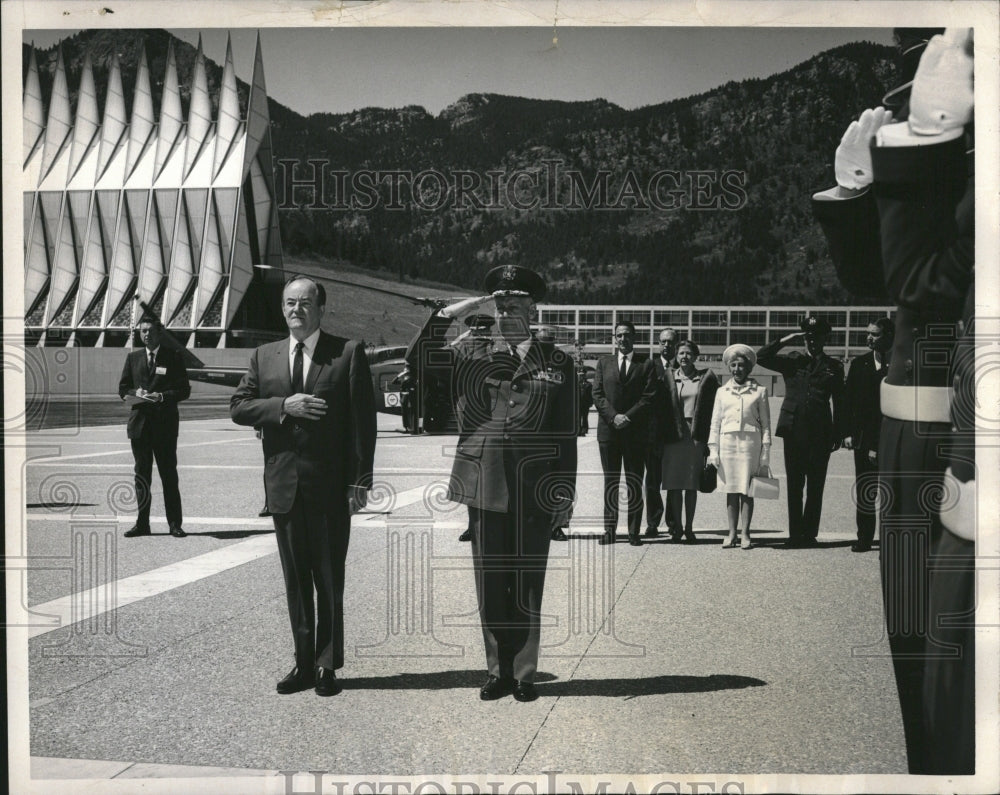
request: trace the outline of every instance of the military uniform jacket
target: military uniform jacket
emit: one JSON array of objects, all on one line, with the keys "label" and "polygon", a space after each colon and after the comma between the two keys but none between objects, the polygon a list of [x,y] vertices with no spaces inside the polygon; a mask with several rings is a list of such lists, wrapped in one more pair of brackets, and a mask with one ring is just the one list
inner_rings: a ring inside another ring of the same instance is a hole
[{"label": "military uniform jacket", "polygon": [[861,282],[873,283],[882,274],[889,299],[898,304],[893,352],[886,384],[905,386],[951,386],[950,369],[959,334],[958,324],[966,297],[973,282],[974,252],[974,181],[965,151],[966,141],[961,137],[945,143],[907,147],[871,147],[874,181],[871,188],[850,198],[835,200],[813,199],[813,209],[829,242],[832,257],[845,287],[862,295]]},{"label": "military uniform jacket", "polygon": [[[760,366],[776,371],[784,376],[785,394],[774,434],[780,437],[791,436],[793,431],[806,432],[813,437],[821,437],[831,445],[843,438],[844,406],[844,369],[842,363],[825,354],[815,358],[796,350],[786,355],[777,353],[784,344],[779,339],[758,350],[757,362]],[[834,410],[831,415],[831,398]]]},{"label": "military uniform jacket", "polygon": [[148,391],[162,393],[163,402],[152,403],[138,402],[132,406],[127,425],[127,438],[138,439],[148,425],[167,435],[178,436],[179,418],[177,403],[187,399],[190,394],[190,386],[185,366],[180,354],[161,344],[157,353],[155,372],[149,373],[147,351],[145,346],[130,352],[124,365],[119,385],[119,395],[122,399],[140,387]]},{"label": "military uniform jacket", "polygon": [[291,510],[298,488],[306,489],[318,494],[340,497],[348,485],[371,487],[376,435],[376,412],[372,379],[363,344],[321,332],[304,385],[304,392],[326,400],[328,410],[319,420],[306,420],[281,414],[284,398],[293,395],[289,362],[289,338],[258,347],[251,356],[248,370],[230,400],[231,417],[237,424],[261,427],[265,469],[264,475],[268,506],[272,513],[285,513]]},{"label": "military uniform jacket", "polygon": [[524,359],[520,361],[508,351],[478,346],[445,347],[444,336],[452,320],[434,314],[410,345],[406,359],[415,370],[430,361],[436,366],[446,365],[451,371],[452,398],[462,403],[461,427],[447,494],[447,499],[489,511],[506,512],[519,508],[531,512],[553,512],[566,508],[555,496],[575,499],[577,456],[578,402],[577,383],[573,359],[551,344],[532,339]]}]

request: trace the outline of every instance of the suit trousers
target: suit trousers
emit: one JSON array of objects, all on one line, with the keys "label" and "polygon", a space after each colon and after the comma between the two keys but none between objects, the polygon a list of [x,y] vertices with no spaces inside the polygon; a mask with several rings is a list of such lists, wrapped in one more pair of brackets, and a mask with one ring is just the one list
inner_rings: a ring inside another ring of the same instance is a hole
[{"label": "suit trousers", "polygon": [[875,501],[879,486],[878,469],[878,463],[870,461],[868,450],[853,449],[856,476],[855,485],[856,523],[858,542],[868,545],[872,544],[876,531],[876,518],[877,512]]},{"label": "suit trousers", "polygon": [[314,666],[335,670],[342,668],[344,663],[344,630],[343,601],[346,558],[350,533],[350,516],[346,494],[342,491],[331,499],[328,493],[318,493],[298,488],[291,511],[285,514],[274,514],[273,519],[284,579],[297,667],[309,671]]},{"label": "suit trousers", "polygon": [[168,524],[180,526],[182,522],[182,508],[177,470],[176,434],[160,430],[155,423],[147,421],[144,426],[140,437],[130,441],[134,459],[134,478],[138,511],[137,526],[148,527],[151,505],[151,489],[152,467],[155,458],[163,490],[165,511]]},{"label": "suit trousers", "polygon": [[618,524],[620,479],[624,467],[628,504],[628,531],[630,535],[638,535],[641,528],[643,509],[643,476],[646,454],[645,445],[624,442],[618,438],[607,442],[599,442],[599,449],[604,477],[604,525],[606,533],[615,533]]},{"label": "suit trousers", "polygon": [[[657,529],[664,515],[664,502],[661,494],[663,446],[653,444],[648,448],[644,463],[645,467],[644,494],[646,505],[646,524],[647,528]],[[668,513],[667,518],[667,526],[672,525],[672,514]],[[669,492],[667,498],[669,504]]]},{"label": "suit trousers", "polygon": [[[810,433],[810,429],[796,425],[784,439],[784,457],[787,480],[787,498],[790,539],[817,538],[821,516],[823,495],[830,454],[826,433]],[[803,493],[806,499],[803,507]]]},{"label": "suit trousers", "polygon": [[534,682],[539,652],[541,607],[551,532],[547,514],[534,510],[499,512],[470,507],[470,515],[474,516],[472,550],[479,609],[489,674],[501,677],[511,677],[523,681]]}]

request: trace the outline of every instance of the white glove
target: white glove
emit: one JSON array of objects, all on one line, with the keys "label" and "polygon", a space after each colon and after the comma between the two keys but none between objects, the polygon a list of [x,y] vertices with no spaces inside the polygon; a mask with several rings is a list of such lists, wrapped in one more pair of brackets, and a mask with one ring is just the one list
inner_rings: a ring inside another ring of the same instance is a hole
[{"label": "white glove", "polygon": [[718,452],[714,450],[710,450],[707,462],[715,467],[717,470],[721,468],[721,460]]},{"label": "white glove", "polygon": [[759,464],[760,468],[765,468],[769,466],[769,447],[763,447],[760,455]]},{"label": "white glove", "polygon": [[873,167],[869,148],[872,137],[884,125],[892,122],[892,112],[880,107],[873,109],[866,109],[857,120],[850,124],[844,134],[835,154],[835,171],[837,183],[844,188],[855,190],[867,187],[873,181]]},{"label": "white glove", "polygon": [[966,540],[974,541],[976,533],[976,483],[974,479],[963,483],[957,480],[949,467],[946,471],[944,478],[944,483],[947,494],[951,494],[954,490],[958,495],[957,499],[945,498],[946,507],[940,511],[941,524],[955,535]]},{"label": "white glove", "polygon": [[936,135],[962,127],[971,120],[973,113],[973,83],[972,28],[947,28],[944,33],[931,38],[920,60],[913,82],[910,99],[909,127],[912,132],[921,135]]}]

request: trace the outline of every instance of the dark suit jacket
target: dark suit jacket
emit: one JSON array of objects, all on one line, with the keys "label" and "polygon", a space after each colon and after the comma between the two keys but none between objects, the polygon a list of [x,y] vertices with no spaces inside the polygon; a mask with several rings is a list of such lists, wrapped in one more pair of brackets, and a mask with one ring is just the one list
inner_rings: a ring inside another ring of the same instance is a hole
[{"label": "dark suit jacket", "polygon": [[156,431],[177,437],[179,424],[177,404],[190,396],[190,386],[184,362],[179,353],[161,345],[156,358],[156,371],[165,371],[151,376],[148,372],[148,356],[145,347],[140,347],[129,354],[124,365],[119,385],[119,395],[123,400],[126,394],[134,394],[136,389],[141,387],[148,391],[161,392],[164,401],[157,403],[138,402],[132,406],[127,425],[127,435],[129,439],[138,439],[146,427],[155,427]]},{"label": "dark suit jacket", "polygon": [[318,420],[304,420],[282,415],[282,400],[292,394],[288,338],[256,348],[251,356],[248,370],[231,399],[231,417],[237,424],[260,427],[265,461],[265,486],[269,511],[278,514],[290,512],[298,487],[335,499],[344,499],[348,485],[371,486],[376,434],[376,413],[373,384],[363,343],[329,335],[321,331],[304,391],[327,402],[326,414]]},{"label": "dark suit jacket", "polygon": [[[634,356],[624,384],[620,380],[617,354],[600,357],[596,366],[593,391],[593,401],[598,413],[597,443],[612,441],[616,439],[627,444],[647,444],[649,428],[649,415],[656,398],[655,368],[652,361]],[[630,417],[631,423],[622,430],[614,429],[613,420],[618,413]]]},{"label": "dark suit jacket", "polygon": [[687,430],[673,377],[675,370],[671,367],[669,374],[663,364],[662,358],[657,355],[649,360],[654,371],[653,376],[655,394],[650,406],[648,424],[648,436],[651,446],[656,452],[661,453],[665,444],[684,438]]},{"label": "dark suit jacket", "polygon": [[[782,373],[785,383],[785,394],[775,432],[778,437],[792,436],[793,429],[800,433],[806,431],[819,441],[830,444],[843,438],[843,422],[844,367],[840,362],[825,354],[815,359],[797,350],[785,355],[777,352],[783,346],[779,339],[758,350],[757,363],[761,366]],[[830,408],[831,398],[833,405],[832,417]]]},{"label": "dark suit jacket", "polygon": [[[569,505],[558,504],[566,510],[575,498],[577,456],[578,398],[575,368],[572,358],[551,344],[533,339],[525,358],[517,364],[509,353],[478,345],[445,347],[444,336],[453,320],[434,314],[411,343],[406,356],[408,364],[416,370],[430,363],[451,371],[452,399],[461,402],[461,428],[447,496],[450,500],[488,511],[505,512],[519,509],[534,513],[541,512],[557,513],[557,503],[550,498],[556,493],[569,499]],[[511,503],[512,492],[522,495],[520,507]]]},{"label": "dark suit jacket", "polygon": [[873,353],[869,352],[852,360],[847,374],[845,394],[845,417],[844,434],[852,437],[852,444],[855,449],[877,452],[882,418],[880,407],[880,386],[885,374],[876,367]]}]

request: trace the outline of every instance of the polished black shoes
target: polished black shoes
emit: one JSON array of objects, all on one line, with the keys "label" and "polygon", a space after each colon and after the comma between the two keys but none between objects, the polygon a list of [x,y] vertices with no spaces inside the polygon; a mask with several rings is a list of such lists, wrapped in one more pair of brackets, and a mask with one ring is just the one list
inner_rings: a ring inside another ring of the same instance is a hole
[{"label": "polished black shoes", "polygon": [[305,670],[295,667],[287,676],[277,683],[276,688],[278,693],[284,695],[291,694],[312,688],[316,683],[314,674],[311,669]]}]

